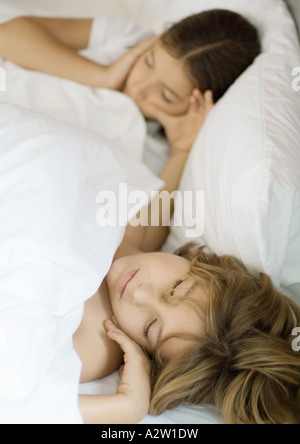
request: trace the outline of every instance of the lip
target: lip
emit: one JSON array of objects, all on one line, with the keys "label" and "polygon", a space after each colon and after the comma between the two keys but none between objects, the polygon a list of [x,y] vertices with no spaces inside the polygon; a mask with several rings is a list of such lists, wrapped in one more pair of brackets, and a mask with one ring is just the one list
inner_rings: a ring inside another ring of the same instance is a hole
[{"label": "lip", "polygon": [[130,93],[128,88],[126,87],[123,91],[123,93],[129,97],[130,97]]},{"label": "lip", "polygon": [[136,275],[138,273],[139,269],[137,270],[133,270],[126,274],[122,280],[119,286],[119,290],[121,297],[122,298],[125,291],[127,287],[127,286]]}]

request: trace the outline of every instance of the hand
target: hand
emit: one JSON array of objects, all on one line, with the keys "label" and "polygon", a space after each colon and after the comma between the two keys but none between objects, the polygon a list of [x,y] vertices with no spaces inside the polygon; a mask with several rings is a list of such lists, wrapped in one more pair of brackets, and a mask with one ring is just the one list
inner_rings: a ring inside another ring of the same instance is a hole
[{"label": "hand", "polygon": [[159,36],[155,36],[142,42],[138,45],[132,48],[119,59],[115,63],[108,67],[107,74],[107,88],[111,89],[120,90],[124,89],[127,78],[133,67],[139,58],[152,47],[159,38]]},{"label": "hand", "polygon": [[203,94],[197,89],[195,89],[190,98],[189,108],[185,114],[178,116],[171,116],[154,106],[148,104],[147,113],[152,118],[159,121],[162,125],[164,127],[167,138],[171,148],[172,152],[184,152],[188,153],[191,149],[207,117],[214,105],[212,91],[208,90]]},{"label": "hand", "polygon": [[118,343],[124,353],[124,366],[122,366],[120,373],[121,380],[117,392],[118,395],[122,395],[127,398],[129,407],[133,409],[134,417],[136,418],[136,422],[140,422],[145,417],[149,410],[151,395],[151,391],[150,372],[151,368],[150,361],[140,347],[132,340],[111,321],[106,321],[104,325],[107,331],[107,334],[110,339]]}]

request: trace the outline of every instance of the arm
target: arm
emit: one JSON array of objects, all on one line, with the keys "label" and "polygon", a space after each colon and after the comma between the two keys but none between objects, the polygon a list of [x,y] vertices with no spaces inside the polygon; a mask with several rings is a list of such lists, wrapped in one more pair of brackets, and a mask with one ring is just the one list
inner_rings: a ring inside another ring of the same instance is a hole
[{"label": "arm", "polygon": [[87,48],[89,43],[91,31],[93,23],[93,19],[78,19],[46,18],[30,16],[22,18],[29,20],[37,25],[42,28],[49,33],[59,41],[66,46],[76,51],[83,50]]},{"label": "arm", "polygon": [[115,394],[117,395],[106,396],[98,395],[100,396],[82,395],[79,396],[79,407],[83,420],[84,424],[133,424],[139,421],[136,418],[125,397]]},{"label": "arm", "polygon": [[[148,214],[148,226],[139,226],[135,227],[130,224],[127,227],[123,241],[116,254],[115,259],[133,254],[137,254],[141,252],[150,252],[159,250],[165,241],[170,231],[170,227],[163,224],[164,219],[170,220],[174,211],[174,199],[166,200],[166,204],[161,207],[158,205],[159,195],[150,204],[148,208],[145,208],[136,216],[140,219],[142,212]],[[188,156],[188,152],[172,151],[169,158],[159,176],[165,182],[165,186],[163,190],[170,194],[178,189],[179,184]],[[159,226],[151,226],[151,219],[159,222]]]},{"label": "arm", "polygon": [[107,396],[79,396],[79,406],[83,420],[85,424],[133,424],[138,423],[145,417],[149,410],[151,394],[151,386],[150,377],[151,367],[150,362],[140,347],[123,332],[111,321],[107,321],[104,324],[109,338],[119,344],[124,354],[124,365],[120,372],[120,384],[115,395]]},{"label": "arm", "polygon": [[[199,90],[195,90],[190,100],[190,107],[185,115],[175,117],[164,114],[161,110],[149,106],[148,112],[164,126],[171,149],[171,153],[169,158],[159,176],[166,184],[164,190],[170,194],[178,190],[179,184],[191,149],[196,138],[208,115],[213,107],[213,99],[211,91],[207,91],[202,95]],[[147,209],[148,216],[148,227],[139,226],[135,227],[130,224],[127,227],[123,241],[116,255],[115,259],[140,252],[151,252],[159,250],[164,243],[170,231],[170,227],[164,226],[163,221],[170,219],[174,211],[174,199],[169,199],[164,202],[169,205],[163,205],[161,209],[157,204],[159,196],[151,203],[148,208],[143,210],[137,215],[139,219],[142,213]],[[159,226],[151,226],[151,222],[152,216],[154,221],[159,221]]]},{"label": "arm", "polygon": [[103,66],[78,54],[77,50],[86,48],[88,44],[93,20],[80,20],[39,19],[32,17],[21,17],[0,25],[0,54],[8,60],[24,68],[44,73],[66,79],[96,88],[102,88],[121,89],[132,67],[136,61],[148,48],[154,40],[146,41],[132,49],[111,66]]},{"label": "arm", "polygon": [[[81,56],[74,50],[74,46],[81,46],[88,43],[89,34],[91,27],[92,21],[86,21],[83,27],[85,31],[81,33],[77,42],[67,39],[67,34],[73,34],[73,26],[66,27],[65,33],[61,36],[58,31],[52,31],[49,21],[47,28],[42,22],[26,17],[21,17],[4,24],[0,26],[0,52],[3,57],[12,62],[24,68],[45,73],[74,81],[80,83],[95,86],[106,82],[106,75],[105,68]],[[73,43],[73,48],[67,45],[66,42]]]}]

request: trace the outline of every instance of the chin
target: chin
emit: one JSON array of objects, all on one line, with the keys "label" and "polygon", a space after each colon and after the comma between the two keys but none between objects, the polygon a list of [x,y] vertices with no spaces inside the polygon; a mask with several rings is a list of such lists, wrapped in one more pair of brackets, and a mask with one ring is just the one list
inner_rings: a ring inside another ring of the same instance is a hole
[{"label": "chin", "polygon": [[156,118],[148,112],[143,110],[141,107],[139,107],[140,111],[144,117],[146,119],[154,121],[157,121],[157,118]]}]

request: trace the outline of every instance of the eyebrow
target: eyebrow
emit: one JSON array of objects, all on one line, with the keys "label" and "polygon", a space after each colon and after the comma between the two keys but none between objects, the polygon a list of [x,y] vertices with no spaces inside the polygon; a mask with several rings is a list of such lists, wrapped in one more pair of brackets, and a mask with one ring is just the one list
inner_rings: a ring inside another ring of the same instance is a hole
[{"label": "eyebrow", "polygon": [[[180,101],[183,102],[183,98],[178,95],[178,94],[165,84],[166,83],[161,82],[164,88],[166,89]],[[156,67],[155,54],[154,45],[151,50],[152,57],[153,61],[153,65],[154,69]]]}]

